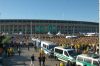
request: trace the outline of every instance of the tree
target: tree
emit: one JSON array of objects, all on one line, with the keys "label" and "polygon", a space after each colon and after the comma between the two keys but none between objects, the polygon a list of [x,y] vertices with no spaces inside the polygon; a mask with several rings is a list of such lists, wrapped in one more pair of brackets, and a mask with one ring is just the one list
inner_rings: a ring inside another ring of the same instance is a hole
[{"label": "tree", "polygon": [[0,47],[4,47],[3,46],[2,42],[5,37],[6,36],[0,36]]},{"label": "tree", "polygon": [[9,36],[0,36],[0,47],[3,47],[3,45],[11,43],[11,37]]},{"label": "tree", "polygon": [[2,44],[6,44],[11,43],[11,37],[9,36],[4,36],[6,37],[2,40]]},{"label": "tree", "polygon": [[3,50],[3,46],[2,41],[4,38],[4,36],[0,36],[0,54],[2,54]]}]

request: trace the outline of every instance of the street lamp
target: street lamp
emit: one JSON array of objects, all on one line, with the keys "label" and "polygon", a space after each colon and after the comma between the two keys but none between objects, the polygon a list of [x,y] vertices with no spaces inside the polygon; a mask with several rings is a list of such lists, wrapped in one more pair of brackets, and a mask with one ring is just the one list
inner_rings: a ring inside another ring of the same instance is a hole
[{"label": "street lamp", "polygon": [[21,32],[19,32],[20,38],[20,45],[22,45],[22,42],[23,38],[22,40],[23,35],[22,37],[23,33]]}]

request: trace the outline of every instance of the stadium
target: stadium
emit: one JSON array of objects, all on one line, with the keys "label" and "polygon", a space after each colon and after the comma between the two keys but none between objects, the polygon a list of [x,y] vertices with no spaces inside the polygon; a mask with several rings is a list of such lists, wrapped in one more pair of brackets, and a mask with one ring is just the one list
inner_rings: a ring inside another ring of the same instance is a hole
[{"label": "stadium", "polygon": [[90,33],[97,32],[98,34],[99,30],[99,23],[95,22],[80,21],[63,20],[41,20],[27,19],[0,19],[0,30],[1,34],[2,32],[11,34],[13,33],[17,33],[22,32],[24,34],[47,34],[49,32],[55,34],[59,32],[59,31],[63,34],[74,34],[72,33],[76,34],[81,32],[82,33],[83,33],[92,32]]}]

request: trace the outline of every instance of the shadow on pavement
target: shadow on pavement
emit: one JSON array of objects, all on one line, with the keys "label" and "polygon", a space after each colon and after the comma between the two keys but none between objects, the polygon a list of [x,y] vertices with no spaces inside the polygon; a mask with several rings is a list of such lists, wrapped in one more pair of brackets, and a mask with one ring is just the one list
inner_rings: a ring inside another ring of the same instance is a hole
[{"label": "shadow on pavement", "polygon": [[18,56],[20,55],[15,55],[11,57],[8,57],[7,59],[7,63],[8,65],[6,66],[12,66],[19,65],[17,66],[22,65],[26,65],[25,61],[26,63],[26,61],[30,61],[30,58],[28,58],[22,55]]}]

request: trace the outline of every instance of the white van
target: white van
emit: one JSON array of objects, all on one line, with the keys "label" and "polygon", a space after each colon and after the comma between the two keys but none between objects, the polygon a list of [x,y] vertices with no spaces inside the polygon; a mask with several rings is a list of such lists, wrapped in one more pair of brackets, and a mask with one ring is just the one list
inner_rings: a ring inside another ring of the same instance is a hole
[{"label": "white van", "polygon": [[[100,57],[95,54],[88,54],[90,55],[86,54],[80,54],[82,55],[78,55],[76,59],[76,65],[83,66],[100,66],[99,64],[100,64],[99,58]],[[93,56],[94,56],[94,57],[93,58]]]},{"label": "white van", "polygon": [[66,48],[65,48],[61,46],[57,47],[55,47],[54,50],[54,57],[55,57],[59,60],[66,62],[68,61],[75,62],[75,58],[77,54],[74,49]]},{"label": "white van", "polygon": [[39,48],[41,47],[41,40],[33,38],[32,39],[33,45]]},{"label": "white van", "polygon": [[52,55],[50,54],[53,53],[54,47],[58,46],[54,43],[49,41],[41,41],[41,49],[45,51],[43,52],[48,55]]}]

